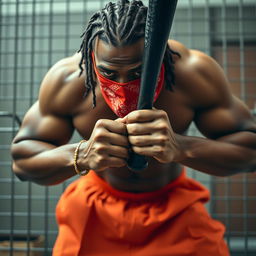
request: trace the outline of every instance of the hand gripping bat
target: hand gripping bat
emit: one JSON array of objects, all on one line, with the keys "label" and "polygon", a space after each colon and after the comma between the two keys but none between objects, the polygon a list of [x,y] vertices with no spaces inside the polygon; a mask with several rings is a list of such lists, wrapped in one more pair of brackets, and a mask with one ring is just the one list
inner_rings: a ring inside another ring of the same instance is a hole
[{"label": "hand gripping bat", "polygon": [[[145,39],[142,72],[140,90],[137,109],[152,109],[155,90],[156,85],[163,59],[172,24],[174,15],[176,10],[177,0],[149,0],[148,12],[147,14],[145,32]],[[128,161],[128,166],[131,170],[138,171],[144,169],[148,166],[148,162],[146,157],[142,155],[137,154],[131,151]]]}]

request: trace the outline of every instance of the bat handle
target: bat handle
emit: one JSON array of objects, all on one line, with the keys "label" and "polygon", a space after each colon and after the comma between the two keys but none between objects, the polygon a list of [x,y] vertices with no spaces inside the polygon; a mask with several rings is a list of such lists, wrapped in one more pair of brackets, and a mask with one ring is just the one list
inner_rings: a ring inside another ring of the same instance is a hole
[{"label": "bat handle", "polygon": [[133,171],[140,171],[146,168],[147,168],[148,164],[148,161],[146,157],[142,155],[140,155],[132,151],[130,154],[130,156],[127,163],[128,164],[128,168],[132,170]]}]

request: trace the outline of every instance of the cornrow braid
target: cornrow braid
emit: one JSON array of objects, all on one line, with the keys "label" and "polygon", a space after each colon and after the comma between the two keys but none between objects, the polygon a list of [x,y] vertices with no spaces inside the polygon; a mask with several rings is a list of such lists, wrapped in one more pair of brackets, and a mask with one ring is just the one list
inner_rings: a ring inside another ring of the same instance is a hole
[{"label": "cornrow braid", "polygon": [[125,5],[128,5],[129,3],[129,1],[125,0],[121,1],[118,1],[117,3],[118,11],[117,9],[118,19],[118,24],[122,23],[121,22],[121,19],[124,17]]},{"label": "cornrow braid", "polygon": [[115,35],[116,33],[116,28],[115,24],[117,23],[117,16],[115,12],[115,4],[114,4],[111,2],[110,1],[108,8],[108,9],[110,20],[109,22],[110,28],[113,32]]},{"label": "cornrow braid", "polygon": [[[139,0],[120,0],[116,3],[109,2],[102,10],[97,12],[91,17],[85,30],[81,36],[82,42],[78,51],[82,56],[79,64],[80,70],[80,76],[84,70],[86,74],[85,85],[86,89],[85,96],[92,90],[93,98],[93,107],[96,107],[96,99],[95,88],[97,83],[94,79],[94,72],[92,60],[92,54],[95,38],[98,37],[107,43],[116,47],[130,45],[136,42],[145,36],[145,28],[147,12],[147,7]],[[167,89],[172,90],[175,83],[173,54],[180,56],[179,53],[172,51],[167,44],[164,57],[165,73],[165,83]]]}]

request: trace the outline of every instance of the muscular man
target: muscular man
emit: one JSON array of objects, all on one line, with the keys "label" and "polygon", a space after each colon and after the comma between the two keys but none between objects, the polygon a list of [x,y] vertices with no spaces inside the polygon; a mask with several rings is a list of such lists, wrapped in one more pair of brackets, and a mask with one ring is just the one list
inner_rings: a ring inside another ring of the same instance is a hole
[{"label": "muscular man", "polygon": [[[21,180],[28,180],[43,185],[51,185],[60,183],[78,173],[90,173],[71,184],[61,198],[56,211],[59,225],[59,234],[54,250],[54,255],[179,255],[230,255],[223,239],[224,229],[222,224],[210,218],[203,206],[203,202],[209,199],[208,191],[197,182],[186,177],[182,165],[188,166],[202,172],[217,176],[227,176],[242,172],[254,172],[256,165],[256,125],[247,107],[238,99],[231,94],[228,82],[221,68],[213,59],[198,51],[188,49],[180,43],[172,40],[168,43],[156,90],[154,106],[153,110],[135,110],[141,69],[144,43],[144,31],[147,8],[139,1],[123,1],[114,4],[110,3],[103,9],[92,16],[84,33],[80,52],[61,60],[52,67],[46,75],[42,83],[38,100],[25,115],[22,125],[12,144],[13,170]],[[149,157],[149,167],[139,172],[134,172],[126,167],[130,149],[138,153]],[[192,137],[186,135],[187,129],[193,121],[206,138]],[[75,128],[85,141],[72,144],[68,143]]]}]

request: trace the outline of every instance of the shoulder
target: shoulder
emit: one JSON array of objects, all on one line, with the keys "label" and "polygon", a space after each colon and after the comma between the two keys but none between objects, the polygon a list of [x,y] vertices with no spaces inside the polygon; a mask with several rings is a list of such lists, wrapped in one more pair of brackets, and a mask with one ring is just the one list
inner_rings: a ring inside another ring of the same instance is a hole
[{"label": "shoulder", "polygon": [[63,115],[70,115],[76,106],[82,101],[85,90],[84,82],[85,80],[84,74],[79,76],[80,71],[79,66],[80,58],[81,58],[80,54],[76,54],[72,56],[62,59],[52,66],[45,76],[41,84],[39,94],[39,102],[42,113],[47,114],[47,113]]},{"label": "shoulder", "polygon": [[172,50],[176,51],[180,54],[181,58],[175,57],[175,76],[176,84],[175,88],[180,91],[188,97],[191,105],[196,108],[207,108],[215,106],[213,105],[225,104],[229,104],[232,96],[231,95],[230,87],[227,79],[222,69],[218,63],[211,57],[200,51],[186,48],[183,44],[173,40],[169,40],[169,45]]}]

